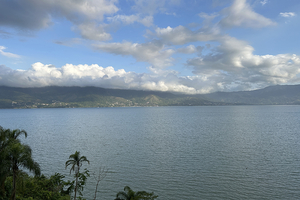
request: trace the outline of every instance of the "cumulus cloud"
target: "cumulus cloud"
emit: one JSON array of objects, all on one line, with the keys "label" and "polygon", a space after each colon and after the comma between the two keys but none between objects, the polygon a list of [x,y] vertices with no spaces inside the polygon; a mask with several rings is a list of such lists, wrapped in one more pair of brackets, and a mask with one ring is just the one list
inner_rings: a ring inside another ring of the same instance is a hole
[{"label": "cumulus cloud", "polygon": [[0,46],[0,54],[6,57],[13,58],[18,58],[22,57],[20,56],[19,55],[8,52],[3,51],[7,48],[3,46]]},{"label": "cumulus cloud", "polygon": [[260,28],[273,25],[276,25],[276,23],[269,19],[253,11],[250,5],[246,3],[246,0],[235,0],[233,4],[229,7],[222,10],[221,12],[225,17],[220,21],[220,25],[226,28],[235,27],[233,26],[238,26],[250,28]]},{"label": "cumulus cloud", "polygon": [[213,49],[211,53],[188,60],[187,65],[193,66],[195,75],[208,76],[218,79],[217,83],[225,89],[238,89],[234,87],[238,87],[239,90],[251,89],[256,87],[259,85],[263,87],[268,85],[292,83],[297,80],[297,76],[300,72],[300,57],[294,54],[264,55],[253,55],[254,48],[245,42],[229,36],[225,36],[219,40],[220,44],[217,48]]},{"label": "cumulus cloud", "polygon": [[[103,52],[123,56],[132,56],[136,61],[149,63],[149,73],[142,73],[128,72],[123,69],[117,70],[110,66],[105,68],[98,65],[79,65],[67,64],[61,67],[40,63],[34,63],[29,70],[14,70],[0,64],[0,85],[23,87],[37,87],[54,85],[63,86],[94,86],[110,88],[167,91],[188,93],[192,94],[219,91],[246,90],[259,88],[274,84],[290,84],[299,82],[300,56],[292,54],[264,55],[254,55],[254,48],[244,41],[225,35],[222,28],[230,28],[236,26],[252,28],[257,28],[274,25],[273,21],[255,12],[245,0],[235,0],[231,6],[222,10],[219,14],[223,16],[218,23],[212,24],[220,15],[201,13],[197,15],[204,19],[202,25],[199,29],[181,26],[161,28],[157,27],[150,35],[154,37],[143,43],[125,42],[115,42],[109,43],[101,42],[93,45],[94,49]],[[43,1],[36,0],[14,1],[4,1],[0,8],[0,24],[30,30],[36,30],[47,27],[51,24],[53,17],[63,17],[72,22],[74,26],[73,30],[78,31],[83,38],[91,40],[106,41],[112,38],[108,31],[109,25],[102,23],[105,16],[106,22],[127,24],[140,23],[148,27],[153,25],[153,14],[157,12],[166,13],[165,4],[175,3],[179,1],[156,0],[152,1],[144,0],[135,0],[134,9],[144,13],[129,15],[114,15],[119,10],[115,5],[117,1],[99,0],[61,0]],[[179,72],[166,68],[172,66],[175,60],[173,57],[175,53],[193,54],[191,59],[187,60],[186,65],[193,70],[194,76],[179,76]],[[20,56],[5,51],[5,47],[0,46],[0,55],[8,57],[17,58]],[[77,42],[83,42],[82,38],[68,41],[55,41],[63,45],[71,45]],[[295,13],[279,13],[284,17],[293,17]],[[268,1],[264,0],[260,2],[264,5]],[[11,12],[16,15],[7,15]]]},{"label": "cumulus cloud", "polygon": [[113,54],[125,56],[130,56],[134,57],[137,61],[142,62],[146,62],[150,63],[154,67],[160,68],[164,68],[169,66],[171,65],[173,60],[171,57],[173,53],[175,53],[174,49],[167,48],[162,42],[155,40],[154,41],[146,43],[141,44],[128,42],[118,43],[108,43],[96,44],[95,43],[94,48],[101,51]]},{"label": "cumulus cloud", "polygon": [[34,63],[29,70],[13,70],[3,65],[0,65],[0,85],[3,85],[15,87],[33,87],[56,86],[92,86],[108,88],[128,89],[145,90],[167,91],[174,92],[188,93],[193,94],[206,92],[205,88],[196,88],[189,85],[196,81],[195,78],[183,77],[178,77],[174,71],[159,70],[152,73],[144,73],[126,72],[124,69],[116,70],[112,67],[108,67],[104,68],[98,65],[77,65],[67,64],[58,69],[52,65],[47,65],[40,63]]},{"label": "cumulus cloud", "polygon": [[[14,70],[0,64],[0,85],[19,87],[67,86],[92,86],[108,88],[163,91],[178,92],[191,94],[206,93],[217,91],[231,91],[255,89],[276,84],[290,84],[297,83],[300,79],[296,77],[300,72],[300,57],[296,55],[285,54],[273,55],[265,55],[261,56],[253,54],[253,48],[243,41],[238,40],[234,38],[224,38],[219,47],[211,54],[189,60],[188,64],[194,68],[195,75],[191,76],[179,76],[179,72],[172,70],[167,70],[153,67],[149,67],[149,73],[142,73],[128,72],[123,69],[116,70],[110,66],[105,68],[96,64],[90,65],[79,65],[67,64],[59,68],[49,64],[35,63],[27,70]],[[238,49],[243,50],[240,53]],[[232,47],[235,45],[239,47]]]},{"label": "cumulus cloud", "polygon": [[283,12],[285,13],[280,13],[280,16],[288,18],[289,17],[293,17],[297,15],[293,12]]}]

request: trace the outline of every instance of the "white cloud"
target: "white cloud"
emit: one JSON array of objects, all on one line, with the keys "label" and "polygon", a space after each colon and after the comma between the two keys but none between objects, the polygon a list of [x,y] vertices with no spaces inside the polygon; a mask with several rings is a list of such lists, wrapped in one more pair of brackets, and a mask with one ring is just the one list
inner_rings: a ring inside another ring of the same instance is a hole
[{"label": "white cloud", "polygon": [[[53,8],[55,12],[57,12],[71,21],[77,23],[81,23],[84,21],[89,20],[93,20],[102,21],[105,14],[113,14],[117,12],[119,10],[115,4],[117,0],[79,0],[73,1],[75,0],[63,0],[65,1],[57,0],[53,0],[51,1],[45,1],[44,7],[45,6],[49,5],[48,6],[50,10],[49,11],[53,16],[56,13],[52,13]],[[37,1],[39,0],[34,0]]]},{"label": "white cloud", "polygon": [[104,15],[110,15],[115,13],[119,10],[116,5],[117,0],[63,0],[65,1],[57,0],[46,1],[34,0],[28,0],[24,1],[7,1],[1,2],[0,11],[0,26],[7,26],[15,28],[19,30],[37,30],[45,28],[53,24],[52,19],[62,17],[67,19],[75,25],[74,30],[80,30],[81,36],[87,39],[104,41],[111,38],[110,34],[105,32],[104,25],[102,23]]},{"label": "white cloud", "polygon": [[293,12],[283,12],[285,13],[280,13],[280,16],[288,18],[289,17],[293,17],[297,15]]},{"label": "white cloud", "polygon": [[208,21],[210,22],[211,21],[219,15],[216,13],[210,14],[210,15],[206,13],[202,12],[198,14],[199,16],[199,17],[203,18]]},{"label": "white cloud", "polygon": [[85,23],[78,25],[77,28],[79,31],[82,37],[86,39],[101,41],[106,41],[112,39],[111,35],[105,31],[105,25],[98,25],[95,23]]},{"label": "white cloud", "polygon": [[16,87],[33,87],[56,86],[92,86],[110,88],[144,90],[148,90],[165,91],[187,93],[193,94],[198,93],[203,93],[208,90],[203,87],[197,87],[189,86],[194,82],[201,81],[196,78],[182,77],[178,77],[174,71],[158,70],[152,68],[156,73],[143,73],[139,74],[134,72],[126,72],[124,69],[116,70],[112,67],[108,67],[104,68],[98,65],[77,65],[67,64],[60,68],[50,65],[45,65],[41,63],[36,63],[28,70],[13,70],[3,65],[0,65],[0,85]]},{"label": "white cloud", "polygon": [[179,76],[177,71],[171,70],[166,70],[153,67],[149,67],[149,73],[143,73],[127,72],[123,69],[116,70],[110,66],[105,68],[96,64],[90,65],[79,65],[67,64],[59,68],[52,65],[47,65],[40,63],[34,63],[29,70],[13,70],[0,64],[0,85],[19,87],[26,87],[61,86],[92,86],[108,88],[163,91],[189,93],[187,94],[205,93],[217,91],[227,91],[255,89],[277,84],[297,84],[300,78],[296,77],[300,74],[300,57],[296,55],[283,54],[275,55],[265,55],[261,56],[252,54],[254,49],[245,42],[226,36],[221,42],[220,46],[211,54],[189,60],[188,64],[194,67],[195,72],[195,76]]},{"label": "white cloud", "polygon": [[172,29],[169,25],[167,28],[156,28],[155,33],[156,31],[156,36],[166,43],[177,45],[180,45],[185,44],[191,42],[204,41],[208,41],[215,40],[218,36],[219,33],[217,29],[200,29],[196,31],[192,31],[184,26],[180,26],[173,28]]},{"label": "white cloud", "polygon": [[73,39],[65,40],[58,40],[52,41],[57,44],[71,47],[71,46],[82,43],[82,39],[80,38],[71,38]]},{"label": "white cloud", "polygon": [[[73,22],[75,26],[74,30],[79,30],[80,35],[85,39],[103,41],[111,40],[111,36],[106,30],[107,25],[102,23],[105,14],[112,14],[116,13],[119,9],[115,6],[116,0],[109,1],[105,0],[78,0],[80,1],[66,0],[62,1],[58,0],[53,1],[47,1],[48,6],[54,10],[60,15],[66,18],[70,21]],[[54,13],[50,12],[50,14],[55,15]]]},{"label": "white cloud", "polygon": [[[52,65],[47,65],[40,63],[33,64],[29,70],[13,70],[0,64],[0,85],[5,85],[23,87],[36,87],[53,85],[66,86],[94,86],[111,88],[171,91],[190,93],[201,93],[217,91],[246,90],[276,84],[298,83],[299,79],[300,60],[299,56],[287,54],[271,55],[254,55],[254,48],[244,41],[222,34],[222,28],[229,28],[235,26],[257,28],[274,25],[273,21],[255,12],[245,0],[235,0],[232,6],[224,9],[219,13],[224,17],[217,23],[212,25],[212,21],[219,19],[217,14],[199,13],[200,17],[204,18],[201,28],[194,27],[190,29],[184,26],[157,28],[149,35],[153,37],[151,42],[139,43],[130,42],[98,43],[94,44],[93,48],[99,51],[122,56],[132,56],[136,61],[149,63],[149,73],[126,72],[124,69],[116,70],[112,66],[104,68],[98,65],[79,65],[67,64],[59,68]],[[48,27],[54,17],[64,17],[73,23],[75,31],[79,32],[82,38],[100,41],[106,41],[112,38],[108,32],[110,25],[103,23],[104,17],[113,24],[127,24],[140,23],[148,27],[153,25],[153,14],[157,12],[167,14],[166,6],[171,1],[161,0],[135,0],[136,3],[134,7],[138,14],[126,15],[116,15],[118,9],[115,5],[117,1],[95,0],[54,0],[50,1],[29,0],[25,1],[5,1],[0,8],[0,25],[5,25],[32,30]],[[187,66],[193,69],[194,76],[179,76],[177,71],[166,69],[174,64],[174,53],[196,54],[188,56],[196,56],[186,61]],[[5,51],[5,47],[0,46],[0,55],[17,58],[20,56]],[[21,16],[26,14],[23,9],[12,9],[21,5],[32,13],[22,18]],[[70,45],[85,40],[76,40],[56,43]],[[284,17],[293,17],[296,13],[279,13]],[[16,15],[5,17],[10,12]],[[267,0],[263,0],[262,5],[266,4]],[[179,49],[177,45],[182,45]]]},{"label": "white cloud", "polygon": [[103,21],[103,15],[116,13],[119,9],[115,6],[116,0],[106,1],[108,0],[63,0],[65,1],[57,0],[46,1],[34,0],[27,0],[25,1],[2,1],[0,9],[0,25],[9,26],[23,29],[34,30],[43,28],[48,27],[51,23],[51,18],[59,16],[60,17],[64,17],[76,24],[78,23],[80,24],[88,20]]},{"label": "white cloud", "polygon": [[268,0],[262,0],[264,1],[260,1],[260,2],[263,6],[268,3]]},{"label": "white cloud", "polygon": [[142,44],[126,42],[120,43],[106,43],[98,44],[94,45],[94,48],[108,53],[125,56],[133,56],[137,61],[142,62],[147,62],[153,65],[153,67],[164,68],[169,66],[172,64],[172,60],[171,55],[175,52],[173,49],[169,49],[167,48],[159,41],[154,40],[154,41]]},{"label": "white cloud", "polygon": [[[297,76],[300,72],[300,57],[296,55],[285,54],[273,55],[253,55],[254,48],[243,41],[225,35],[220,41],[219,39],[220,45],[209,54],[188,60],[187,64],[194,67],[194,73],[203,76],[209,76],[214,78],[218,84],[229,90],[241,90],[254,89],[259,85],[262,87],[275,84],[295,83],[297,79]],[[212,86],[218,87],[217,84],[212,84]]]},{"label": "white cloud", "polygon": [[191,54],[197,52],[197,48],[193,45],[188,45],[190,46],[179,48],[178,47],[177,52],[180,53]]},{"label": "white cloud", "polygon": [[142,18],[138,15],[116,15],[112,17],[107,17],[107,20],[111,22],[121,22],[127,25],[130,24],[134,24],[132,23],[138,22],[148,27],[153,25],[153,17],[151,16],[147,16],[143,18]]},{"label": "white cloud", "polygon": [[239,26],[251,28],[260,28],[273,25],[276,25],[276,23],[269,19],[253,11],[249,4],[246,3],[246,0],[235,0],[231,7],[226,8],[221,11],[221,13],[226,16],[220,21],[220,24],[224,27],[229,28],[235,26]]},{"label": "white cloud", "polygon": [[6,57],[13,58],[18,58],[22,57],[20,56],[19,55],[8,52],[3,51],[7,48],[3,46],[0,46],[0,54]]},{"label": "white cloud", "polygon": [[159,12],[160,13],[168,14],[168,8],[174,6],[179,6],[181,2],[180,2],[181,0],[141,0],[134,0],[135,3],[133,7],[132,5],[132,9],[140,13],[151,15],[153,15]]}]

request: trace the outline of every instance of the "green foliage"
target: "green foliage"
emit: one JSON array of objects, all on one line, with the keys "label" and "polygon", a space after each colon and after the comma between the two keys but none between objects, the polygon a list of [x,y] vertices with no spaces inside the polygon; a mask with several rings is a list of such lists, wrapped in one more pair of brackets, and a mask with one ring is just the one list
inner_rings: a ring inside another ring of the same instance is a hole
[{"label": "green foliage", "polygon": [[[40,199],[47,200],[68,200],[70,199],[69,195],[65,193],[63,189],[66,185],[66,183],[67,182],[63,181],[64,176],[58,173],[56,173],[49,178],[43,175],[33,177],[23,172],[21,172],[18,177],[17,180],[17,185],[16,183],[17,188],[16,199],[19,200],[23,199],[30,200],[42,200]],[[11,176],[7,178],[6,185],[8,187],[12,185],[13,179]],[[6,195],[8,196],[7,197],[3,199],[8,199],[9,195]]]},{"label": "green foliage", "polygon": [[8,99],[0,99],[0,108],[12,108],[13,106],[12,105],[12,101]]},{"label": "green foliage", "polygon": [[[65,182],[63,180],[64,176],[57,173],[49,178],[45,177],[44,175],[40,176],[40,169],[39,164],[35,162],[32,158],[32,152],[30,147],[21,143],[19,137],[23,135],[27,138],[27,132],[23,130],[15,129],[16,130],[5,129],[2,127],[0,127],[0,182],[1,186],[0,195],[0,200],[15,199],[50,200],[64,199],[68,199],[68,196],[61,198],[63,196],[60,194],[67,194],[62,190],[65,186]],[[32,177],[20,169],[26,169],[33,172],[36,176]]]},{"label": "green foliage", "polygon": [[89,165],[89,160],[84,156],[80,156],[80,152],[76,151],[75,153],[70,155],[69,158],[69,159],[65,164],[66,168],[69,166],[71,166],[70,173],[70,175],[73,170],[75,173],[74,175],[75,181],[69,182],[70,186],[68,190],[72,192],[74,187],[74,200],[76,200],[76,196],[78,191],[79,195],[82,195],[83,187],[85,185],[87,177],[89,177],[89,172],[86,168],[85,171],[82,173],[80,173],[80,168],[84,162],[87,162]]},{"label": "green foliage", "polygon": [[19,175],[20,170],[19,168],[21,167],[33,172],[36,175],[40,175],[40,169],[39,164],[35,162],[32,158],[31,148],[27,145],[24,145],[14,140],[8,148],[7,159],[11,161],[10,163],[10,167],[12,171],[13,175],[13,186],[12,199],[15,200],[16,190],[16,182]]},{"label": "green foliage", "polygon": [[[81,156],[79,151],[77,151],[69,156],[69,160],[65,164],[66,168],[70,166],[70,173],[74,172],[74,181],[64,181],[65,176],[57,173],[49,177],[40,174],[40,169],[39,164],[32,159],[32,152],[30,147],[21,143],[19,137],[23,135],[27,138],[27,131],[16,129],[15,130],[5,129],[0,126],[0,200],[69,200],[71,199],[70,195],[74,192],[74,200],[85,200],[82,193],[86,184],[87,179],[90,175],[89,171],[85,168],[83,172],[79,170],[86,161],[89,165],[89,161],[85,156]],[[134,192],[130,187],[126,186],[123,191],[118,193],[115,200],[153,200],[158,197],[152,193],[150,193],[143,191]],[[98,176],[94,179],[97,181],[94,200],[96,199],[97,189],[99,182],[106,176],[107,170],[100,168]],[[36,176],[29,176],[26,172],[22,171],[23,168],[33,172]],[[79,197],[75,198],[78,192]]]},{"label": "green foliage", "polygon": [[[89,176],[90,178],[89,170],[85,169],[83,173],[74,174],[74,176],[75,180],[66,182],[67,190],[65,191],[69,194],[73,193],[76,187],[77,190],[75,191],[79,193],[78,194],[82,196],[83,195],[82,192],[84,189],[85,184],[86,186],[86,181]],[[76,182],[76,177],[77,179],[77,185]],[[80,198],[82,197],[78,197],[78,199]]]},{"label": "green foliage", "polygon": [[153,193],[154,192],[149,193],[145,191],[141,191],[135,192],[128,186],[125,186],[123,191],[117,193],[116,198],[115,200],[153,200],[157,198],[158,196]]},{"label": "green foliage", "polygon": [[26,168],[35,173],[38,174],[40,173],[39,165],[35,162],[33,160],[31,156],[31,150],[29,146],[21,144],[19,138],[22,134],[27,138],[27,132],[23,130],[15,129],[16,130],[5,129],[2,127],[0,127],[0,184],[1,188],[0,189],[0,196],[7,196],[7,191],[5,188],[6,179],[9,175],[13,175],[12,195],[11,198],[15,200],[16,186],[16,180],[19,172],[19,168]]},{"label": "green foliage", "polygon": [[[107,89],[95,87],[54,87],[32,88],[17,88],[0,86],[0,108],[54,108],[52,107],[61,108],[86,107],[120,107],[143,106],[179,106],[202,105],[218,105],[220,104],[206,100],[204,96],[197,96],[178,94],[173,94],[168,92],[146,91],[129,90]],[[3,100],[4,104],[1,104],[1,100]]]}]

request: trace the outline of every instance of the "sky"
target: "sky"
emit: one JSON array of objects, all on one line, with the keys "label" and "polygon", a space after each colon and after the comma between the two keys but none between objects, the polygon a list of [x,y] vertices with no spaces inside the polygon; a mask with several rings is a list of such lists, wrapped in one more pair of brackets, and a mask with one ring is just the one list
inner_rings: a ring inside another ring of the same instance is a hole
[{"label": "sky", "polygon": [[0,0],[0,85],[18,87],[68,86],[93,86],[107,88],[166,91],[193,94],[209,93],[219,91],[241,91],[258,89],[273,85],[289,85],[300,84],[300,42],[299,38],[300,28],[300,0],[294,0],[109,0]]}]

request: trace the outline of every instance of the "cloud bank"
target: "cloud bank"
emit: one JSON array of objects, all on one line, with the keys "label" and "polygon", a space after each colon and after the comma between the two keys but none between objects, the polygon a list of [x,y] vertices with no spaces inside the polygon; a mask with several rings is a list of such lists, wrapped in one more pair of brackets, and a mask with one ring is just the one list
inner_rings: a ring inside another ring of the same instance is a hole
[{"label": "cloud bank", "polygon": [[[54,19],[66,19],[71,22],[73,26],[72,30],[79,34],[82,38],[75,38],[65,41],[55,41],[55,43],[70,46],[74,43],[80,44],[86,42],[88,47],[98,52],[122,56],[130,56],[138,62],[144,62],[149,64],[147,73],[138,73],[126,70],[124,66],[118,66],[119,70],[115,70],[112,66],[104,67],[97,64],[89,65],[84,64],[80,65],[67,64],[57,67],[53,65],[36,62],[27,70],[14,70],[4,65],[0,65],[0,85],[19,87],[68,86],[93,86],[109,88],[179,92],[193,94],[226,91],[251,90],[277,84],[299,84],[300,58],[297,54],[255,55],[255,48],[243,40],[228,35],[227,31],[232,28],[258,29],[276,25],[277,23],[256,12],[246,0],[234,0],[232,4],[216,13],[196,13],[197,20],[202,20],[202,23],[195,27],[181,25],[160,27],[154,24],[154,14],[168,15],[165,6],[179,6],[180,0],[169,1],[163,0],[148,1],[144,0],[132,0],[135,4],[129,8],[137,12],[129,15],[119,14],[118,0],[56,0],[48,1],[32,0],[20,1],[14,0],[10,1],[3,1],[0,10],[0,26],[29,31],[35,31],[49,27],[54,23]],[[137,24],[145,28],[145,42],[121,41],[107,42],[114,39],[114,33],[110,33],[113,26]],[[0,55],[13,60],[21,57],[16,54],[7,52],[5,46],[0,46]],[[177,64],[179,59],[183,68],[190,70],[190,75],[181,76],[179,72],[171,68]],[[292,17],[297,14],[291,12],[279,13],[283,17]],[[269,1],[263,0],[260,5],[265,5]]]},{"label": "cloud bank", "polygon": [[[259,56],[253,54],[253,48],[242,41],[230,38],[222,43],[215,51],[217,53],[208,55],[203,58],[199,57],[188,60],[188,65],[193,66],[196,75],[192,76],[179,76],[176,71],[153,68],[149,68],[150,73],[144,73],[126,72],[124,69],[116,70],[111,66],[104,68],[96,64],[92,65],[79,65],[67,64],[59,68],[52,65],[46,65],[38,62],[33,64],[29,70],[13,70],[3,65],[0,65],[0,85],[16,87],[28,87],[59,86],[93,86],[109,88],[166,91],[194,94],[201,93],[207,93],[217,91],[233,91],[254,89],[267,86],[271,84],[291,84],[299,82],[299,78],[297,76],[300,72],[300,57],[295,55],[283,54],[274,56],[270,55]],[[243,51],[239,52],[242,47]]]}]

